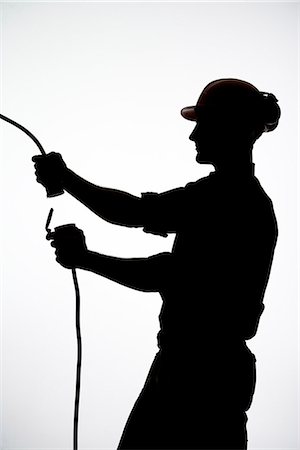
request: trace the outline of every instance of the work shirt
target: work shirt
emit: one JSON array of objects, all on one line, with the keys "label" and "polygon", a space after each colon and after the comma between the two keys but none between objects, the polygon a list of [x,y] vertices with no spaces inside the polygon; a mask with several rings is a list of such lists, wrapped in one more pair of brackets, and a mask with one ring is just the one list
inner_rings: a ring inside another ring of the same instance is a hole
[{"label": "work shirt", "polygon": [[209,339],[210,344],[224,342],[241,342],[254,336],[257,330],[258,322],[264,308],[263,299],[270,272],[277,235],[277,225],[272,203],[254,175],[254,163],[246,170],[232,173],[217,171],[195,182],[189,183],[184,187],[171,190],[160,194],[151,192],[142,194],[146,220],[144,231],[165,236],[169,233],[176,233],[172,254],[159,254],[156,260],[160,261],[161,285],[159,289],[163,302],[160,318],[161,329],[158,336],[159,348],[182,348],[194,351],[203,340]]}]

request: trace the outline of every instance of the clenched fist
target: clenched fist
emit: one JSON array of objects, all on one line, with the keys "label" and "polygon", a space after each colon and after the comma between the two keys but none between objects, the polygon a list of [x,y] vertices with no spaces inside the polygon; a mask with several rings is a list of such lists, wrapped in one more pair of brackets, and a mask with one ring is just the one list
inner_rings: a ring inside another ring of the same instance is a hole
[{"label": "clenched fist", "polygon": [[46,237],[48,240],[52,240],[51,245],[52,247],[56,248],[55,255],[56,253],[56,261],[64,267],[74,269],[72,268],[80,267],[84,262],[86,258],[88,251],[85,240],[85,237],[82,230],[77,228],[75,225],[71,224],[69,225],[65,225],[58,227],[56,227],[54,232],[49,232]]},{"label": "clenched fist", "polygon": [[62,194],[64,191],[64,175],[67,167],[62,157],[59,153],[52,152],[46,155],[37,155],[32,158],[32,160],[34,163],[35,171],[37,182],[42,184],[46,189],[48,198],[50,197]]}]

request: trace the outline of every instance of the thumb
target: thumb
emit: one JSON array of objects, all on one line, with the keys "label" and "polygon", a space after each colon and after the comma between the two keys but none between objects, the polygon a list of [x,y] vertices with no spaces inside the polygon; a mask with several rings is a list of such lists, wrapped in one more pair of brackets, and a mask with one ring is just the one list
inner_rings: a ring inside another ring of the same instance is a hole
[{"label": "thumb", "polygon": [[36,155],[32,157],[32,161],[35,162],[40,160],[46,157],[43,155]]}]

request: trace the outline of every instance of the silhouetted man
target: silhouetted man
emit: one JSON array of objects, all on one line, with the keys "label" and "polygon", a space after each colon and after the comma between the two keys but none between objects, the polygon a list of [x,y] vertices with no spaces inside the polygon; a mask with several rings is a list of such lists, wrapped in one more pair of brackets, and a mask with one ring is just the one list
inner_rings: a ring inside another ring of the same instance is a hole
[{"label": "silhouetted man", "polygon": [[57,261],[65,267],[89,270],[127,286],[144,291],[159,291],[163,301],[159,318],[161,327],[158,337],[159,350],[152,365],[144,387],[130,414],[119,445],[119,449],[240,449],[247,448],[246,412],[250,406],[255,386],[255,358],[244,342],[254,337],[263,308],[263,298],[269,276],[277,235],[277,225],[271,201],[254,175],[252,152],[254,142],[265,131],[272,131],[277,125],[281,113],[274,95],[260,92],[251,84],[237,79],[222,79],[210,83],[203,91],[196,105],[182,109],[182,116],[197,123],[190,137],[196,144],[196,160],[202,164],[212,164],[216,169],[210,175],[183,187],[159,194],[146,192],[140,198],[119,191],[98,187],[87,182],[67,168],[59,154],[51,154],[46,157],[35,157],[38,181],[45,185],[59,179],[64,189],[102,218],[112,223],[133,227],[143,227],[144,231],[165,236],[169,233],[177,233],[171,253],[162,253],[148,258],[122,259],[103,255],[87,250],[82,232],[77,229],[68,239],[62,234],[57,233],[52,244],[56,249]]}]

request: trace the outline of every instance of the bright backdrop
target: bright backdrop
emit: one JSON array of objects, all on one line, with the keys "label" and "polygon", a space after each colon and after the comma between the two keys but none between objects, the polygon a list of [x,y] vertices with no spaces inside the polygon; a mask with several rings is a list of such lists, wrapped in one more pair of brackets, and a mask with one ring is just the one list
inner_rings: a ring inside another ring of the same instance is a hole
[{"label": "bright backdrop", "polygon": [[[258,381],[248,424],[250,449],[298,449],[298,337],[297,274],[297,188],[299,115],[298,54],[299,5],[295,2],[209,2],[2,2],[1,112],[21,123],[37,135],[47,151],[59,151],[70,168],[93,183],[127,191],[136,195],[149,190],[158,192],[184,185],[209,173],[212,166],[199,166],[195,161],[195,146],[187,139],[194,126],[180,116],[181,107],[193,104],[206,84],[216,78],[231,77],[246,79],[263,91],[273,92],[279,100],[283,115],[278,130],[260,138],[253,151],[257,177],[273,201],[279,224],[279,239],[265,301],[266,306],[257,336],[248,343],[257,358]],[[89,248],[107,254],[126,257],[146,256],[171,249],[174,236],[156,237],[139,230],[110,225],[95,216],[67,194],[47,200],[43,188],[36,183],[31,157],[39,152],[23,133],[3,123],[1,148],[2,212],[2,449],[71,449],[76,358],[74,299],[71,272],[57,265],[51,248],[45,238],[45,223],[50,207],[54,207],[53,226],[71,222],[84,230]],[[79,444],[81,449],[115,449],[127,417],[142,387],[156,349],[156,337],[161,300],[158,294],[146,294],[123,287],[93,274],[79,272],[82,301],[83,362]]]}]

